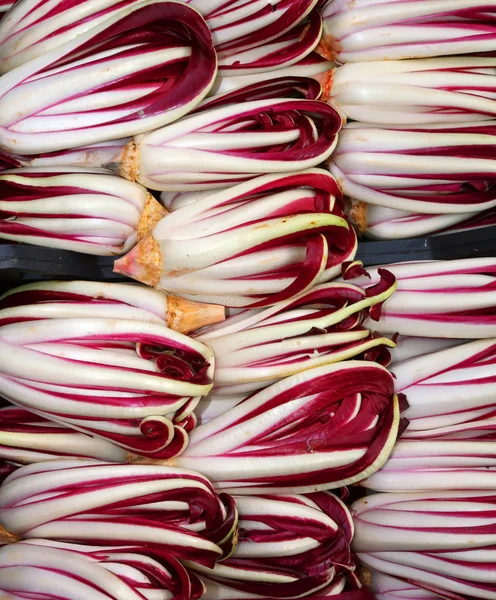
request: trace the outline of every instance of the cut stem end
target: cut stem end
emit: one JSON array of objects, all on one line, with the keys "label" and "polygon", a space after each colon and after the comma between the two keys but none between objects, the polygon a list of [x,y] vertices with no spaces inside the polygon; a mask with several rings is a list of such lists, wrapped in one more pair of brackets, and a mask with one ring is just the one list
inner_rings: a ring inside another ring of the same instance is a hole
[{"label": "cut stem end", "polygon": [[158,288],[160,280],[161,270],[161,251],[159,243],[155,240],[151,234],[147,234],[129,253],[114,262],[114,272],[127,276],[147,285]]},{"label": "cut stem end", "polygon": [[169,295],[167,305],[168,309],[167,313],[166,322],[168,327],[178,332],[186,334],[206,326],[221,322],[225,320],[225,307],[220,305],[205,304],[187,300],[174,295]]}]

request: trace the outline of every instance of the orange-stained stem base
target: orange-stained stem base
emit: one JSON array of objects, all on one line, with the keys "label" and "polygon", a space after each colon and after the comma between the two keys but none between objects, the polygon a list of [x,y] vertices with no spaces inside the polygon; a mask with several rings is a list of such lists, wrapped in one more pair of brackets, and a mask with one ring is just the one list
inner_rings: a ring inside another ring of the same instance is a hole
[{"label": "orange-stained stem base", "polygon": [[342,50],[341,43],[333,36],[327,33],[324,33],[315,50],[318,54],[327,60],[337,61]]},{"label": "orange-stained stem base", "polygon": [[315,79],[321,84],[322,92],[320,99],[325,102],[329,102],[331,100],[334,71],[337,69],[333,68],[312,77]]},{"label": "orange-stained stem base", "polygon": [[0,524],[0,545],[11,544],[15,543],[21,540],[21,538],[20,537],[10,533],[2,526]]},{"label": "orange-stained stem base", "polygon": [[132,140],[126,144],[122,153],[120,162],[118,166],[118,171],[121,176],[132,181],[139,181],[139,174],[140,170],[139,159],[139,154],[136,142]]},{"label": "orange-stained stem base", "polygon": [[138,241],[142,240],[147,235],[151,233],[157,223],[169,213],[151,194],[149,194],[141,215],[137,230],[138,236]]},{"label": "orange-stained stem base", "polygon": [[213,324],[221,322],[225,320],[225,307],[220,305],[206,304],[187,300],[183,298],[173,295],[168,295],[167,308],[168,306],[166,321],[168,327],[174,330],[185,334]]},{"label": "orange-stained stem base", "polygon": [[114,272],[121,274],[158,289],[161,273],[161,266],[162,262],[160,245],[149,233],[129,252],[124,256],[115,261],[114,266]]},{"label": "orange-stained stem base", "polygon": [[367,205],[362,201],[346,198],[345,201],[345,216],[352,225],[359,236],[363,235],[366,232],[368,224],[367,215]]}]

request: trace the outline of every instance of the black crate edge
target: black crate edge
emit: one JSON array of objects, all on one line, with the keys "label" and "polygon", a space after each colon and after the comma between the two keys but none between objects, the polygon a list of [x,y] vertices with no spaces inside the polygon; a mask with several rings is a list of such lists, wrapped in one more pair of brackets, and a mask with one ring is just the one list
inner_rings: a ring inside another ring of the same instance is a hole
[{"label": "black crate edge", "polygon": [[[0,245],[0,280],[4,286],[39,280],[58,279],[79,279],[103,281],[121,281],[126,279],[113,272],[113,264],[116,257],[101,257],[79,254],[74,252],[49,248],[6,243]],[[484,256],[491,257],[496,255],[496,226],[474,230],[424,238],[417,238],[389,241],[360,241],[356,259],[361,260],[367,267],[395,262],[457,259]]]}]

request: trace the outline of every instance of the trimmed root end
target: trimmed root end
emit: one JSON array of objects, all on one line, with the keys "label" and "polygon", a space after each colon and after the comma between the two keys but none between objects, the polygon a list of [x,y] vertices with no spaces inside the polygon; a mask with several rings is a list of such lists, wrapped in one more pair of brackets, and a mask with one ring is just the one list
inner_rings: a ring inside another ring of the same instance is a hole
[{"label": "trimmed root end", "polygon": [[121,274],[153,287],[157,288],[160,281],[162,259],[160,245],[151,234],[147,234],[129,253],[114,262],[114,272]]},{"label": "trimmed root end", "polygon": [[367,206],[365,202],[353,199],[347,198],[345,200],[345,215],[356,231],[359,236],[361,236],[365,234],[368,225],[367,220]]},{"label": "trimmed root end", "polygon": [[334,61],[338,59],[339,54],[341,53],[342,49],[341,43],[333,36],[329,34],[324,32],[324,33],[315,50],[317,53],[325,59]]},{"label": "trimmed root end", "polygon": [[21,539],[19,536],[12,534],[5,529],[1,524],[0,526],[0,545],[7,544],[12,544],[21,541]]},{"label": "trimmed root end", "polygon": [[220,305],[205,304],[187,300],[174,295],[169,295],[167,301],[167,308],[166,323],[168,327],[178,332],[186,334],[206,326],[221,322],[225,320],[225,307]]},{"label": "trimmed root end", "polygon": [[332,89],[333,79],[335,68],[333,68],[323,73],[318,75],[316,78],[321,85],[322,90],[322,94],[320,100],[328,103],[331,99],[331,93]]},{"label": "trimmed root end", "polygon": [[140,241],[150,233],[151,233],[157,223],[164,217],[169,214],[167,210],[150,194],[149,194],[141,215],[137,230],[138,237],[138,241]]},{"label": "trimmed root end", "polygon": [[372,582],[372,574],[370,569],[362,565],[361,565],[359,569],[359,580],[368,587],[370,587]]},{"label": "trimmed root end", "polygon": [[133,139],[127,143],[123,150],[121,162],[119,165],[119,175],[131,181],[137,181],[139,174],[139,155],[136,143]]}]

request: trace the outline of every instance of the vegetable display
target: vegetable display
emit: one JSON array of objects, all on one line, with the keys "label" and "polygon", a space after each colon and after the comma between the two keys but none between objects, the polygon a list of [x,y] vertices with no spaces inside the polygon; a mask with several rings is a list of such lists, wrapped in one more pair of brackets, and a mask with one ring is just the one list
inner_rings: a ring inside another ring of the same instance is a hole
[{"label": "vegetable display", "polygon": [[317,166],[330,156],[337,142],[337,135],[345,119],[334,107],[318,101],[281,98],[273,98],[224,106],[190,115],[167,126],[139,136],[127,144],[115,168],[124,176],[140,183],[153,190],[166,191],[213,189],[236,184],[266,173],[288,173]]},{"label": "vegetable display", "polygon": [[496,216],[496,0],[19,0],[0,4],[0,598],[7,600],[400,600],[494,600],[496,596],[496,408],[496,247],[490,246]]},{"label": "vegetable display", "polygon": [[[318,492],[304,496],[234,496],[239,515],[240,537],[235,551],[231,557],[211,568],[191,564],[191,568],[199,575],[211,597],[224,598],[264,598],[272,596],[279,598],[295,598],[316,594],[324,588],[329,596],[331,586],[336,594],[345,587],[347,574],[355,569],[349,548],[353,534],[353,525],[350,513],[342,502],[335,496],[326,492]],[[254,572],[259,572],[258,578],[254,579]]]},{"label": "vegetable display", "polygon": [[[392,211],[403,211],[425,215],[442,215],[447,217],[434,222],[439,230],[496,206],[496,163],[493,158],[496,149],[495,120],[472,123],[417,125],[388,128],[362,123],[350,123],[343,129],[338,146],[331,159],[330,170],[342,188],[345,195],[370,205],[392,209],[387,211],[375,209],[372,224],[375,237],[389,236],[390,227],[384,231],[379,228]],[[425,231],[435,230],[431,220]],[[416,215],[407,214],[406,218],[410,222]],[[402,217],[402,212],[396,212],[397,217]],[[368,220],[366,214],[362,219]]]},{"label": "vegetable display", "polygon": [[483,492],[470,491],[462,492],[438,491],[434,493],[380,494],[365,497],[353,504],[355,531],[353,547],[359,559],[365,566],[402,580],[445,598],[493,598],[496,586],[493,573],[494,523],[495,498],[493,491]]},{"label": "vegetable display", "polygon": [[113,283],[82,281],[45,281],[28,284],[10,289],[0,297],[0,325],[26,320],[78,318],[87,317],[111,318],[150,322],[164,325],[173,330],[185,334],[200,328],[223,321],[225,317],[225,307],[218,305],[212,305],[193,302],[180,297],[153,290],[148,287],[129,283]]},{"label": "vegetable display", "polygon": [[486,0],[457,0],[456,5],[438,0],[359,0],[350,6],[348,0],[328,0],[322,9],[324,28],[322,51],[342,63],[427,57],[478,53],[494,51],[496,31],[494,5]]},{"label": "vegetable display", "polygon": [[496,115],[496,84],[494,77],[496,57],[484,56],[460,56],[413,60],[394,60],[363,63],[349,63],[335,70],[332,75],[332,84],[329,90],[330,99],[340,107],[347,117],[361,122],[388,125],[409,126],[439,123],[455,123],[494,119]]},{"label": "vegetable display", "polygon": [[46,168],[42,169],[24,169],[10,170],[0,173],[0,238],[2,239],[58,248],[99,255],[118,255],[130,250],[166,212],[144,187],[109,173]]},{"label": "vegetable display", "polygon": [[[321,99],[322,93],[322,87],[319,81],[314,78],[302,74],[298,76],[291,74],[291,70],[283,70],[289,72],[284,77],[277,71],[273,77],[263,81],[255,80],[240,87],[235,86],[231,89],[226,89],[212,93],[200,103],[199,107],[192,112],[197,113],[224,106],[246,103],[252,101],[284,98],[293,99],[316,100]],[[253,78],[244,76],[232,79],[240,81]]]},{"label": "vegetable display", "polygon": [[394,278],[387,273],[381,273],[381,282],[365,290],[349,283],[338,284],[334,282],[318,285],[294,298],[260,311],[244,311],[227,319],[224,323],[200,331],[196,337],[212,349],[216,358],[216,364],[212,394],[221,396],[248,393],[270,384],[284,377],[315,367],[361,356],[389,361],[388,347],[394,346],[393,342],[387,338],[376,336],[362,325],[369,312],[378,311],[382,302],[393,294],[395,287]]},{"label": "vegetable display", "polygon": [[203,596],[203,585],[169,552],[126,544],[116,548],[71,544],[39,539],[20,542],[0,548],[0,590],[5,598],[13,599],[24,598],[34,593],[39,600],[57,600],[61,598],[75,600],[85,597],[100,597],[112,600],[141,600],[146,597],[167,598],[183,598],[189,600],[197,600]]},{"label": "vegetable display", "polygon": [[41,153],[34,155],[27,155],[8,153],[0,155],[0,167],[4,170],[21,167],[41,167],[45,168],[60,167],[75,167],[94,170],[100,168],[104,165],[112,165],[122,154],[124,148],[131,140],[130,136],[125,138],[112,140],[105,142],[92,143],[88,145],[52,152]]},{"label": "vegetable display", "polygon": [[[265,67],[257,68],[257,63],[251,66],[235,65],[229,71],[219,64],[219,73],[209,94],[210,96],[224,93],[260,82],[262,78],[266,81],[282,77],[305,77],[314,79],[322,85],[322,99],[328,97],[328,85],[335,65],[332,61],[328,61],[315,52],[312,52],[292,64],[281,66],[276,69],[265,70]],[[278,50],[273,59],[281,60],[285,58],[286,54]]]},{"label": "vegetable display", "polygon": [[[219,596],[212,596],[192,570],[188,570],[168,552],[127,545],[117,548],[86,546],[36,539],[16,543],[0,549],[0,591],[10,593],[9,598],[22,598],[18,594],[25,594],[35,590],[39,600],[57,600],[61,597],[73,600],[95,593],[95,584],[99,586],[99,591],[112,600],[119,600],[124,596],[130,600],[140,600],[148,595],[161,598],[171,597],[192,600],[214,598],[218,600]],[[337,600],[373,600],[371,592],[355,583],[343,592],[334,594],[330,586],[310,598],[318,600],[332,596]],[[213,593],[218,592],[218,586]]]},{"label": "vegetable display", "polygon": [[403,413],[410,423],[402,435],[402,439],[420,440],[425,439],[467,439],[473,436],[483,438],[490,435],[495,412],[493,400],[496,389],[494,378],[494,366],[496,358],[496,339],[486,339],[467,342],[432,352],[427,349],[426,353],[394,364],[391,368],[395,375],[396,389],[407,395],[409,408]]},{"label": "vegetable display", "polygon": [[487,489],[492,488],[495,462],[494,443],[496,428],[494,401],[495,386],[494,377],[494,358],[496,343],[494,339],[469,342],[411,358],[393,365],[392,369],[396,377],[396,388],[407,395],[409,407],[403,414],[409,423],[386,463],[380,470],[361,484],[366,487],[381,491],[414,491],[440,489]]},{"label": "vegetable display", "polygon": [[494,423],[481,425],[483,436],[470,438],[465,437],[448,439],[441,438],[421,440],[399,439],[387,461],[379,471],[361,483],[364,487],[378,491],[406,492],[410,491],[457,490],[494,490],[495,484],[496,453],[494,449],[495,429]]},{"label": "vegetable display", "polygon": [[[139,5],[142,0],[121,0],[117,2],[110,0],[79,0],[75,3],[67,0],[60,2],[51,0],[41,3],[36,0],[23,0],[11,12],[0,28],[0,54],[3,73],[57,47],[99,25],[125,8]],[[259,0],[247,4],[238,0],[186,0],[183,4],[187,4],[192,10],[184,9],[183,14],[187,16],[187,27],[191,26],[194,33],[201,33],[195,28],[199,22],[193,13],[197,11],[202,14],[208,27],[202,26],[213,38],[219,58],[229,57],[236,53],[259,47],[272,41],[279,44],[285,40],[285,34],[297,30],[300,23],[307,17],[319,24],[318,33],[313,48],[319,43],[322,25],[319,13],[311,10],[317,5],[318,0],[292,0],[269,3]],[[168,2],[161,2],[157,7],[160,12],[169,9]],[[0,9],[10,7],[13,3],[0,3]],[[181,30],[176,26],[171,32]],[[155,16],[155,22],[163,15]]]},{"label": "vegetable display", "polygon": [[272,2],[257,0],[248,3],[240,0],[186,0],[186,4],[202,12],[210,29],[216,49],[221,56],[226,53],[234,50],[238,51],[256,47],[269,41],[275,40],[299,24],[318,4],[320,0],[276,0]]},{"label": "vegetable display", "polygon": [[23,538],[44,538],[56,541],[79,541],[85,544],[119,547],[126,544],[169,552],[176,558],[187,559],[212,567],[216,561],[230,556],[235,544],[238,518],[234,501],[227,494],[217,495],[208,480],[198,473],[160,466],[126,465],[111,464],[98,461],[57,460],[25,466],[12,473],[0,487],[1,524],[7,541]]},{"label": "vegetable display", "polygon": [[[476,339],[481,338],[492,338],[496,336],[494,308],[496,294],[494,274],[496,270],[496,259],[483,257],[448,261],[426,261],[385,265],[384,268],[392,272],[397,280],[397,288],[394,295],[383,304],[380,320],[372,325],[383,333],[440,338]],[[378,272],[376,268],[368,270],[372,282],[380,281]],[[369,283],[368,279],[364,278],[356,283]],[[367,319],[365,326],[370,325]]]},{"label": "vegetable display", "polygon": [[46,52],[36,56],[5,74],[0,78],[0,147],[10,152],[29,155],[61,150],[135,135],[172,122],[195,107],[209,91],[216,75],[216,58],[208,28],[198,12],[181,3],[168,0],[146,0],[133,3],[82,33],[72,32],[68,41]]},{"label": "vegetable display", "polygon": [[479,212],[432,214],[419,213],[389,208],[373,204],[369,204],[359,201],[353,202],[349,214],[356,227],[365,237],[375,240],[405,239],[426,235],[442,235],[446,233],[461,232],[495,224],[494,215],[494,208]]},{"label": "vegetable display", "polygon": [[115,262],[114,270],[149,285],[196,300],[221,304],[232,307],[258,308],[281,302],[309,289],[314,284],[327,281],[338,275],[344,262],[353,260],[356,250],[356,235],[344,218],[340,191],[333,177],[323,170],[314,169],[285,175],[267,175],[200,198],[163,218],[150,233],[126,255]]},{"label": "vegetable display", "polygon": [[19,465],[45,461],[60,457],[70,457],[91,459],[96,458],[104,461],[125,462],[127,458],[127,451],[105,440],[89,436],[48,420],[22,408],[12,407],[0,408],[0,457],[14,465]]},{"label": "vegetable display", "polygon": [[196,424],[192,412],[200,397],[211,389],[214,364],[212,351],[202,344],[157,323],[127,319],[81,317],[60,319],[14,319],[0,327],[0,381],[2,394],[6,399],[39,415],[83,432],[98,435],[134,452],[162,456],[174,456],[187,445],[188,433]]},{"label": "vegetable display", "polygon": [[218,53],[218,77],[229,77],[260,72],[264,72],[264,79],[268,71],[273,71],[275,75],[282,69],[290,66],[304,59],[315,49],[321,38],[323,28],[321,17],[317,11],[312,11],[308,18],[304,20],[282,35],[274,39],[270,35],[266,42],[259,43],[256,47],[248,48],[237,48],[237,44],[226,44],[226,48]]},{"label": "vegetable display", "polygon": [[[126,178],[158,191],[174,191],[216,189],[234,185],[264,174],[285,174],[318,166],[329,157],[337,143],[337,136],[346,118],[334,107],[318,100],[280,97],[271,95],[259,94],[263,99],[248,101],[234,100],[214,108],[206,108],[176,121],[167,126],[152,130],[128,140],[131,133],[124,132],[112,142],[99,144],[94,133],[98,128],[92,128],[88,138],[79,137],[81,149],[66,144],[58,149],[46,147],[37,151],[38,157],[22,156],[30,153],[19,144],[10,159],[12,166],[52,167],[62,165],[72,165],[82,167],[104,167]],[[0,132],[0,148],[3,146]]]},{"label": "vegetable display", "polygon": [[15,9],[10,11],[7,18],[3,20],[0,26],[0,58],[1,72],[5,73],[37,57],[62,45],[77,36],[86,33],[95,26],[99,26],[106,20],[113,17],[123,9],[137,3],[136,0],[122,0],[118,2],[111,0],[80,0],[76,2],[51,0],[40,2],[36,0],[25,0],[16,3]]},{"label": "vegetable display", "polygon": [[263,493],[303,493],[341,487],[363,479],[377,470],[385,462],[397,437],[400,418],[399,400],[394,394],[394,380],[385,368],[374,362],[349,360],[308,370],[282,380],[248,398],[223,414],[198,427],[191,433],[188,447],[182,455],[172,459],[179,467],[197,469],[211,479],[216,486],[231,493],[256,495]]}]

